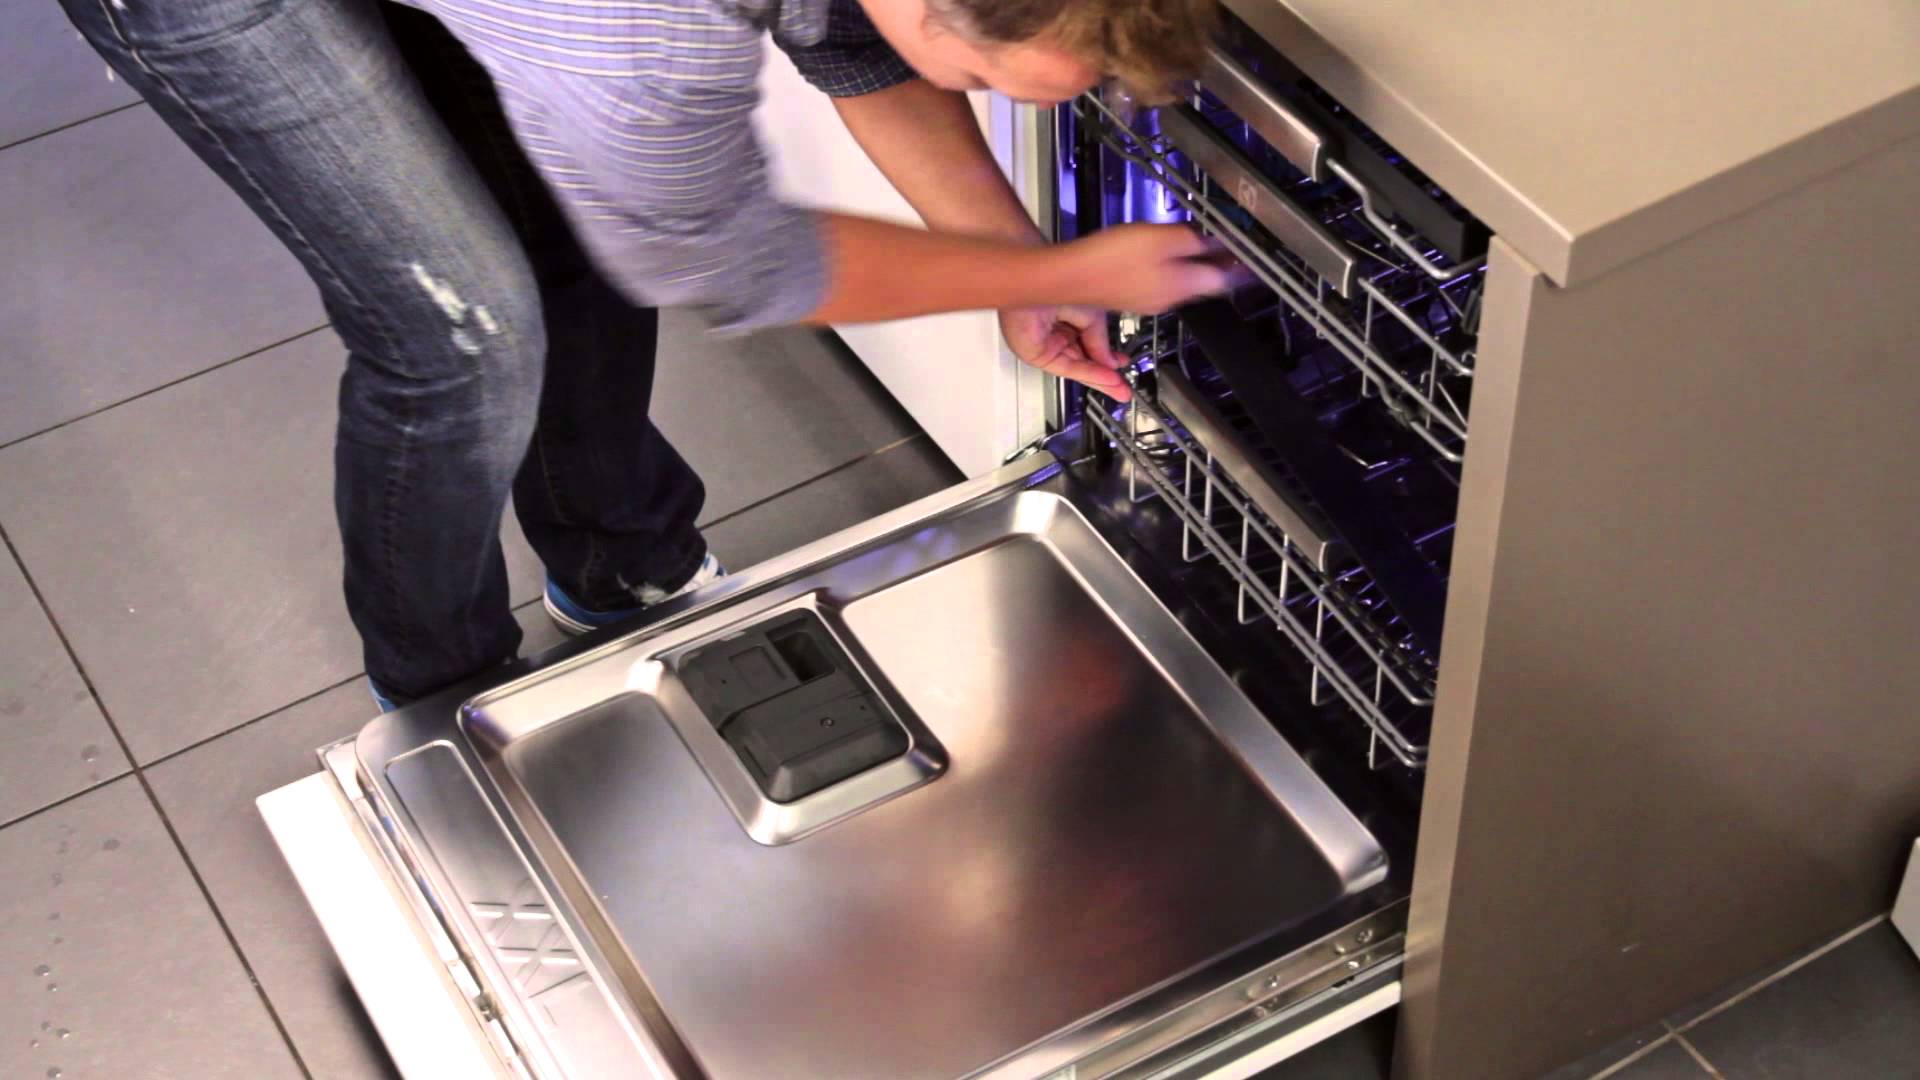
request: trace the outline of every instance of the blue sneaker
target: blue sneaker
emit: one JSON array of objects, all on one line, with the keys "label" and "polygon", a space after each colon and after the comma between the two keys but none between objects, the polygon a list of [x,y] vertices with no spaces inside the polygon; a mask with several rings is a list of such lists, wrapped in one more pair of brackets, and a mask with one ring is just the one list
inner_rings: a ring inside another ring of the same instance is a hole
[{"label": "blue sneaker", "polygon": [[641,585],[630,590],[637,603],[631,607],[602,611],[589,608],[569,595],[548,575],[543,595],[544,608],[557,627],[571,635],[578,635],[634,617],[646,609],[687,594],[725,575],[726,571],[710,551],[691,578],[679,588],[670,592],[651,585]]}]

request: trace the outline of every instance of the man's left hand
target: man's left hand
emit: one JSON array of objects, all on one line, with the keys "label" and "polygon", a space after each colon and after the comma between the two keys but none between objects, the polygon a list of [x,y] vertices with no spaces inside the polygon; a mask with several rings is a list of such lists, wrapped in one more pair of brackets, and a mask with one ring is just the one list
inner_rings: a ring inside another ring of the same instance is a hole
[{"label": "man's left hand", "polygon": [[1106,312],[1092,308],[1063,306],[1004,310],[1000,314],[1000,328],[1010,348],[1022,361],[1043,371],[1081,383],[1121,402],[1130,399],[1130,388],[1118,371],[1125,359],[1116,356],[1109,346]]}]

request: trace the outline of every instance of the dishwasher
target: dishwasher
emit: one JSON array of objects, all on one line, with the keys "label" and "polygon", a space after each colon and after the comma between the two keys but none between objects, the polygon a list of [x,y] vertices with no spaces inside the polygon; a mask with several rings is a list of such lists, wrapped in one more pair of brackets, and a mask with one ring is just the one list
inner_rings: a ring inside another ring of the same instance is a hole
[{"label": "dishwasher", "polygon": [[1054,156],[1051,226],[1063,238],[1126,221],[1189,222],[1221,240],[1254,279],[1232,295],[1156,316],[1116,314],[1111,329],[1134,392],[1129,403],[1058,385],[1050,435],[1001,469],[735,574],[619,627],[372,721],[354,737],[322,749],[317,775],[261,798],[261,809],[401,1072],[416,1076],[994,1078],[1246,1077],[1398,1002],[1414,846],[1468,419],[1489,231],[1348,111],[1230,17],[1198,83],[1177,103],[1143,108],[1107,87],[1041,115]]}]

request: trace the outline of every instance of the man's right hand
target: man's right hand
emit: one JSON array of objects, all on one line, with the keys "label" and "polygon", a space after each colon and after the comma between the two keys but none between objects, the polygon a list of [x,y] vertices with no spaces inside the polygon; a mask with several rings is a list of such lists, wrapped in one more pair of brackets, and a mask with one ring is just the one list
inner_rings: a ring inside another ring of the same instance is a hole
[{"label": "man's right hand", "polygon": [[1126,224],[1104,229],[1064,246],[1059,253],[1073,262],[1087,292],[1080,302],[1103,308],[1156,315],[1194,299],[1227,292],[1245,279],[1247,273],[1219,243],[1182,224]]},{"label": "man's right hand", "polygon": [[1157,314],[1187,301],[1228,291],[1246,274],[1220,247],[1185,225],[1128,224],[1106,229],[1067,244],[1049,246],[922,230],[854,216],[826,213],[819,218],[827,250],[828,284],[825,297],[805,321],[817,323],[855,323],[909,317],[945,311],[1071,306]]}]

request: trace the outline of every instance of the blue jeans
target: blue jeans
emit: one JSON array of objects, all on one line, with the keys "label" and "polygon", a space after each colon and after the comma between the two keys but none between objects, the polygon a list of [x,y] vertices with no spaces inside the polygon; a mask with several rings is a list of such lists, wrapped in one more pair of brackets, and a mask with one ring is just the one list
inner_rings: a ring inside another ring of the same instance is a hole
[{"label": "blue jeans", "polygon": [[509,132],[488,76],[429,15],[372,0],[126,0],[62,0],[77,29],[304,263],[349,354],[340,391],[334,502],[345,555],[344,590],[372,680],[399,700],[415,698],[513,656],[519,646],[498,532],[510,491],[525,534],[555,580],[590,608],[631,607],[630,585],[681,586],[706,554],[695,523],[704,499],[703,484],[647,418],[654,368],[657,312],[630,303],[597,271]]}]

